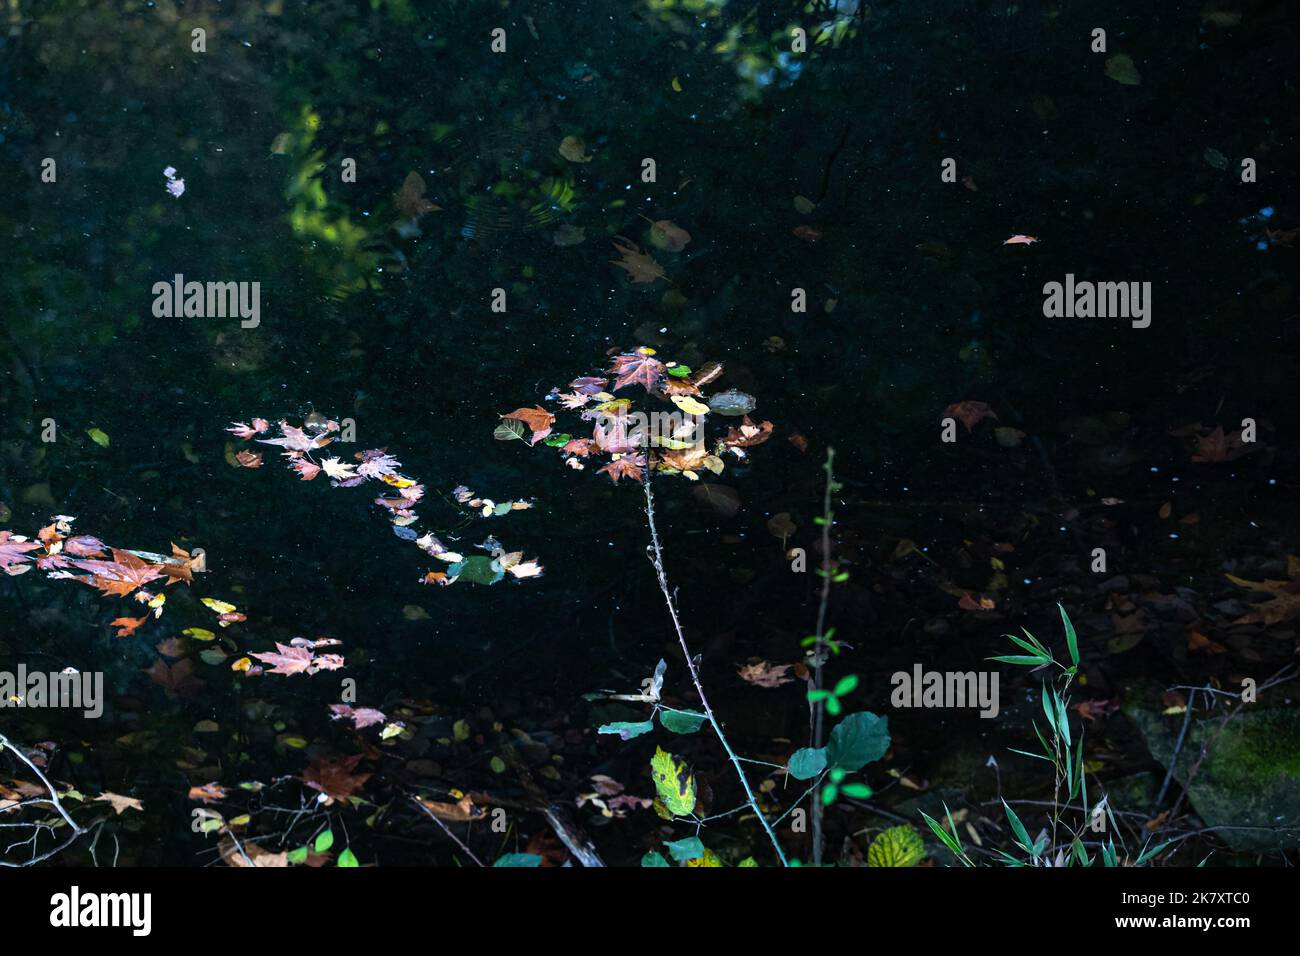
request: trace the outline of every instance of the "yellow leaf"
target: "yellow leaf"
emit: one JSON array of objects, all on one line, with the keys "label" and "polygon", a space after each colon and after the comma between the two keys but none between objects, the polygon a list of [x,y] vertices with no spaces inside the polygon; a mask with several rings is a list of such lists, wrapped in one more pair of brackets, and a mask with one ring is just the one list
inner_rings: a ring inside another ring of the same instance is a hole
[{"label": "yellow leaf", "polygon": [[721,859],[711,850],[706,848],[702,856],[688,860],[686,864],[688,868],[693,867],[719,868],[723,866]]},{"label": "yellow leaf", "polygon": [[700,402],[689,396],[676,395],[671,397],[671,401],[680,409],[687,414],[698,415],[702,415],[706,414],[710,411],[710,407]]},{"label": "yellow leaf", "polygon": [[696,802],[696,783],[685,761],[677,758],[657,746],[651,761],[652,776],[655,782],[657,793],[665,808],[671,815],[684,816],[691,814]]},{"label": "yellow leaf", "polygon": [[92,427],[85,432],[94,442],[102,447],[108,447],[110,443],[110,437],[103,431],[96,427]]},{"label": "yellow leaf", "polygon": [[211,641],[215,639],[215,634],[208,629],[196,627],[183,629],[182,634],[195,639],[205,641]]},{"label": "yellow leaf", "polygon": [[204,597],[200,602],[218,614],[231,613],[236,612],[236,606],[217,599]]},{"label": "yellow leaf", "polygon": [[905,824],[886,829],[873,842],[868,849],[867,862],[868,867],[911,867],[925,857],[924,843],[913,826]]}]

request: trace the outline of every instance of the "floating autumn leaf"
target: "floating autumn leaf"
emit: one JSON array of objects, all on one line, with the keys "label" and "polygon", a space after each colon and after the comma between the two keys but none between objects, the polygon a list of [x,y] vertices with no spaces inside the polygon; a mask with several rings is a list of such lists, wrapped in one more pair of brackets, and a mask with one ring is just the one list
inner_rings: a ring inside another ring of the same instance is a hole
[{"label": "floating autumn leaf", "polygon": [[218,852],[223,862],[233,868],[286,868],[290,866],[289,851],[274,852],[263,848],[252,842],[237,844],[234,839],[226,838],[218,842]]},{"label": "floating autumn leaf", "polygon": [[560,155],[570,162],[581,163],[591,163],[592,157],[586,153],[586,144],[581,138],[571,135],[563,138],[558,149]]},{"label": "floating autumn leaf", "polygon": [[649,232],[649,241],[651,245],[658,249],[671,252],[681,252],[691,240],[690,234],[670,220],[651,221],[646,217],[642,216],[647,222],[651,222],[651,228]]},{"label": "floating autumn leaf", "polygon": [[739,494],[732,488],[725,485],[703,483],[696,486],[692,492],[695,497],[709,506],[716,512],[725,517],[731,517],[738,513],[741,507],[741,500]]},{"label": "floating autumn leaf", "polygon": [[997,419],[997,415],[986,402],[967,400],[955,403],[947,407],[942,414],[942,418],[952,417],[962,422],[970,433],[974,426],[985,417]]},{"label": "floating autumn leaf", "polygon": [[263,455],[259,453],[243,450],[236,453],[235,457],[241,467],[250,468],[257,468],[262,466],[263,462]]},{"label": "floating autumn leaf", "polygon": [[1016,245],[1020,244],[1027,245],[1036,243],[1040,241],[1037,237],[1023,234],[1016,234],[1003,242],[1003,245]]},{"label": "floating autumn leaf", "polygon": [[269,444],[279,446],[290,450],[306,452],[328,445],[334,440],[323,431],[310,436],[303,430],[290,425],[282,419],[279,423],[281,437],[269,439],[258,439],[259,443]]},{"label": "floating autumn leaf", "polygon": [[774,427],[772,421],[764,421],[756,426],[746,414],[743,419],[741,425],[731,427],[726,436],[722,439],[723,443],[732,448],[755,446],[767,441],[771,436]]},{"label": "floating autumn leaf", "polygon": [[143,812],[143,805],[139,799],[123,796],[110,791],[106,791],[94,798],[95,802],[107,802],[111,804],[117,816],[129,809]]},{"label": "floating autumn leaf", "polygon": [[193,676],[194,664],[189,660],[182,660],[169,664],[160,658],[146,671],[152,680],[164,689],[169,694],[188,695],[196,692],[203,687],[204,682]]},{"label": "floating autumn leaf", "polygon": [[207,804],[222,800],[227,796],[227,790],[215,781],[199,786],[192,786],[188,793],[188,799],[197,800]]},{"label": "floating autumn leaf", "polygon": [[317,758],[305,770],[299,779],[309,787],[326,795],[326,805],[330,804],[336,800],[346,802],[363,787],[372,774],[368,773],[357,773],[356,769],[363,755],[357,754],[338,760]]},{"label": "floating autumn leaf", "polygon": [[804,241],[812,243],[820,241],[823,236],[822,231],[810,225],[801,225],[796,227],[792,230],[794,235]]},{"label": "floating autumn leaf", "polygon": [[322,670],[336,670],[343,666],[343,658],[336,654],[317,654],[314,646],[309,642],[301,642],[303,639],[296,639],[289,646],[276,642],[276,652],[252,653],[248,655],[273,666],[269,674],[292,675],[302,673],[310,676]]},{"label": "floating autumn leaf", "polygon": [[133,635],[140,626],[150,618],[147,614],[141,618],[119,617],[113,620],[110,626],[118,628],[115,637],[125,637]]},{"label": "floating autumn leaf", "polygon": [[788,673],[795,666],[791,664],[776,664],[766,661],[759,661],[744,665],[737,672],[740,677],[747,682],[763,688],[773,688],[792,682],[795,678]]},{"label": "floating autumn leaf", "polygon": [[346,704],[331,704],[329,708],[333,715],[333,719],[349,719],[353,721],[354,728],[359,730],[372,725],[383,724],[387,718],[383,712],[373,708],[354,708]]},{"label": "floating autumn leaf", "polygon": [[519,421],[532,432],[531,444],[535,444],[550,434],[552,424],[555,420],[555,416],[540,405],[531,408],[521,407],[512,412],[499,416],[501,419]]},{"label": "floating autumn leaf", "polygon": [[1198,447],[1191,457],[1191,462],[1214,463],[1231,461],[1259,450],[1258,443],[1243,443],[1241,430],[1226,434],[1221,426],[1216,426],[1214,430],[1207,435],[1197,437]]},{"label": "floating autumn leaf", "polygon": [[675,395],[671,397],[672,403],[684,413],[692,415],[705,415],[711,410],[709,406],[702,403],[689,396],[681,395]]},{"label": "floating autumn leaf", "polygon": [[802,434],[798,432],[794,432],[789,436],[788,441],[802,453],[806,453],[808,448],[808,442],[806,437]]},{"label": "floating autumn leaf", "polygon": [[441,820],[448,822],[466,822],[484,816],[484,809],[474,804],[470,795],[466,794],[455,803],[434,801],[427,798],[417,798],[420,804],[436,817]]},{"label": "floating autumn leaf", "polygon": [[616,485],[620,478],[626,478],[636,481],[642,480],[643,474],[642,470],[646,462],[644,456],[632,454],[615,454],[610,462],[598,470],[597,474],[608,474]]},{"label": "floating autumn leaf", "polygon": [[1237,586],[1273,594],[1268,600],[1253,606],[1251,611],[1231,623],[1238,624],[1260,623],[1266,626],[1282,623],[1300,615],[1300,559],[1293,555],[1288,555],[1287,568],[1288,580],[1270,580],[1252,581],[1229,574],[1225,576]]},{"label": "floating autumn leaf", "polygon": [[111,548],[112,560],[89,559],[70,562],[73,566],[93,574],[90,579],[74,578],[98,589],[103,593],[124,596],[153,580],[165,575],[165,571],[162,565],[148,562],[122,549]]},{"label": "floating autumn leaf", "polygon": [[666,374],[666,365],[655,357],[656,353],[653,348],[643,347],[632,353],[619,355],[614,358],[609,371],[615,376],[613,390],[617,391],[629,385],[639,384],[648,392],[654,392]]},{"label": "floating autumn leaf", "polygon": [[28,541],[22,535],[14,536],[10,530],[0,531],[0,569],[6,569],[11,565],[16,565],[33,559],[26,557],[27,552],[41,548],[42,544],[38,541]]},{"label": "floating autumn leaf", "polygon": [[1080,702],[1074,708],[1080,715],[1084,719],[1094,722],[1098,719],[1118,710],[1120,706],[1118,699],[1110,699],[1108,700],[1091,700]]},{"label": "floating autumn leaf", "polygon": [[996,606],[996,602],[990,598],[982,596],[977,600],[967,593],[961,595],[957,606],[962,610],[981,611],[993,610]]},{"label": "floating autumn leaf", "polygon": [[321,468],[328,477],[341,482],[350,480],[356,477],[356,466],[351,463],[344,462],[335,457],[322,459]]},{"label": "floating autumn leaf", "polygon": [[397,209],[407,218],[416,219],[427,213],[441,211],[441,207],[436,206],[426,198],[426,183],[417,171],[411,171],[406,177],[399,191],[394,194],[394,203]]},{"label": "floating autumn leaf", "polygon": [[248,441],[269,428],[269,423],[266,419],[255,418],[250,425],[240,422],[233,422],[231,426],[225,429],[241,439]]},{"label": "floating autumn leaf", "polygon": [[666,278],[664,271],[651,255],[647,254],[625,237],[618,236],[612,243],[621,256],[621,260],[609,260],[612,264],[626,271],[634,284],[649,283]]},{"label": "floating autumn leaf", "polygon": [[767,522],[766,526],[770,534],[782,540],[782,544],[797,531],[797,526],[793,521],[789,513],[783,512],[772,516]]}]

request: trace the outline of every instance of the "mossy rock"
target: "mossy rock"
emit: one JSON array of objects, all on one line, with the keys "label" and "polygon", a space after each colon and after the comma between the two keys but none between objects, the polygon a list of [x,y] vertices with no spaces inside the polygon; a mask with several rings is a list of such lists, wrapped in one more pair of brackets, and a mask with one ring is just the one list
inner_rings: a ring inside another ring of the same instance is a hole
[{"label": "mossy rock", "polygon": [[[1254,704],[1242,711],[1222,730],[1189,788],[1188,802],[1208,827],[1227,827],[1217,834],[1236,850],[1261,852],[1295,847],[1300,837],[1300,713],[1295,709]],[[1152,706],[1160,700],[1156,693],[1129,694],[1123,709],[1142,734],[1153,758],[1167,768],[1183,722],[1183,714],[1165,716]],[[1173,776],[1183,785],[1205,741],[1212,738],[1223,727],[1222,720],[1206,720],[1193,716]]]}]

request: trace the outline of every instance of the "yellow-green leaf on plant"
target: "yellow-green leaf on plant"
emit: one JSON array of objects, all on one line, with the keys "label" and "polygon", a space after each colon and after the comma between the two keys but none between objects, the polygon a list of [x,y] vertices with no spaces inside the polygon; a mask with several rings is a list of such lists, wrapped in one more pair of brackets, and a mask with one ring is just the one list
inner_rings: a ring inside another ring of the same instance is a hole
[{"label": "yellow-green leaf on plant", "polygon": [[924,844],[918,832],[910,825],[904,824],[887,829],[878,836],[869,847],[867,857],[867,866],[872,867],[911,867],[925,857]]},{"label": "yellow-green leaf on plant", "polygon": [[652,773],[659,798],[670,813],[677,816],[687,816],[693,811],[696,801],[696,787],[694,779],[685,761],[675,757],[658,746],[651,762]]},{"label": "yellow-green leaf on plant", "polygon": [[110,443],[110,438],[108,434],[96,427],[92,427],[85,432],[94,442],[102,447],[108,447]]},{"label": "yellow-green leaf on plant", "polygon": [[686,864],[687,867],[703,867],[710,868],[723,866],[721,859],[711,850],[705,849],[701,856],[688,860]]}]

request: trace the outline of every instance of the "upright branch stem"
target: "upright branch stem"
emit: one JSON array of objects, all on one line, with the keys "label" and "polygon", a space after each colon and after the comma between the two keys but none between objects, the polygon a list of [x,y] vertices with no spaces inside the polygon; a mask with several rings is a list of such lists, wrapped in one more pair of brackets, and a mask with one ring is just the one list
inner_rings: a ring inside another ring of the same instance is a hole
[{"label": "upright branch stem", "polygon": [[742,785],[748,803],[764,829],[782,865],[789,866],[788,861],[774,831],[757,802],[739,758],[729,743],[722,728],[707,699],[694,658],[685,638],[680,622],[674,598],[668,582],[663,562],[662,549],[655,521],[653,495],[647,466],[647,476],[643,482],[646,496],[646,509],[653,553],[652,559],[658,582],[666,602],[686,663],[693,684],[705,714],[716,736],[730,759]]},{"label": "upright branch stem", "polygon": [[[813,686],[815,690],[823,690],[823,665],[825,658],[824,634],[832,580],[831,569],[830,532],[833,515],[831,504],[833,472],[834,449],[828,446],[826,462],[823,467],[826,473],[822,520],[822,587],[815,634]],[[814,787],[812,806],[812,857],[814,866],[821,866],[823,854],[823,807],[820,785]],[[813,705],[811,748],[821,749],[824,731],[824,704],[819,698]]]}]

